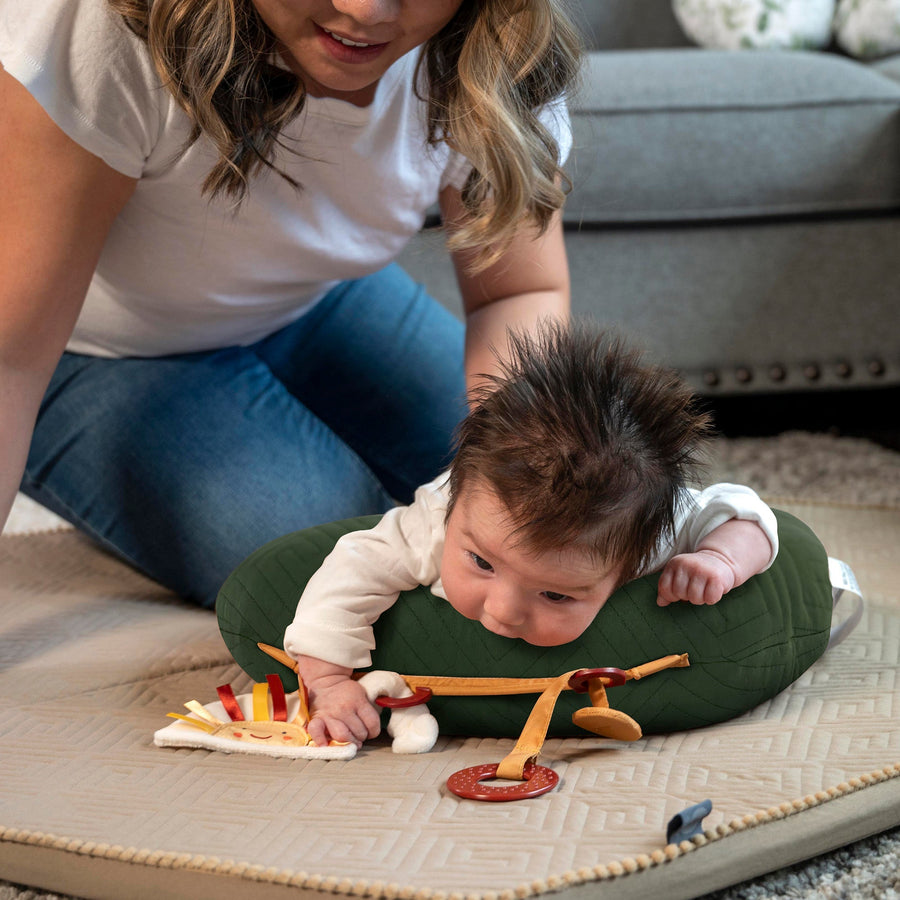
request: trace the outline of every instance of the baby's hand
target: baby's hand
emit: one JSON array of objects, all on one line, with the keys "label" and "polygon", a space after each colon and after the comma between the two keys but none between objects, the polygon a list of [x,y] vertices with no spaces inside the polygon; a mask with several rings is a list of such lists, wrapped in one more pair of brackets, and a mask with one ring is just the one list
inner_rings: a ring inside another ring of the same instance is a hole
[{"label": "baby's hand", "polygon": [[312,717],[307,726],[307,732],[317,746],[326,746],[330,739],[341,742],[355,743],[358,747],[367,739],[376,737],[380,731],[380,714],[374,705],[369,701],[363,688],[351,678],[351,669],[308,656],[301,656],[297,659],[298,673],[308,691]]},{"label": "baby's hand", "polygon": [[345,676],[339,675],[320,678],[308,685],[312,717],[306,729],[316,745],[323,746],[328,744],[329,739],[341,742],[356,743],[358,747],[367,739],[376,737],[380,731],[380,714],[367,697],[364,689],[355,681]]},{"label": "baby's hand", "polygon": [[711,605],[717,603],[723,595],[736,586],[737,577],[732,564],[722,553],[708,549],[704,549],[691,553],[681,554],[672,558],[664,568],[659,579],[657,604],[663,607],[675,602],[686,601],[694,605]]}]

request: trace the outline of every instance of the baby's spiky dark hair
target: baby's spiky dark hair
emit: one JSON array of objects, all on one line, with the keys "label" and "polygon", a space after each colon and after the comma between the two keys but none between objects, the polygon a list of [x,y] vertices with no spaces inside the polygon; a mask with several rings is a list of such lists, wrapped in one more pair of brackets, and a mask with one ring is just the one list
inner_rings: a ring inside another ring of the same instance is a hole
[{"label": "baby's spiky dark hair", "polygon": [[565,325],[547,322],[532,335],[510,334],[508,355],[499,372],[473,398],[473,408],[460,427],[450,479],[450,511],[465,487],[488,487],[507,508],[522,545],[537,553],[576,547],[585,549],[596,559],[621,565],[620,584],[638,575],[653,558],[661,540],[672,536],[678,496],[700,466],[700,453],[710,430],[709,416],[697,410],[694,393],[673,371],[644,363],[639,353],[588,323]]}]

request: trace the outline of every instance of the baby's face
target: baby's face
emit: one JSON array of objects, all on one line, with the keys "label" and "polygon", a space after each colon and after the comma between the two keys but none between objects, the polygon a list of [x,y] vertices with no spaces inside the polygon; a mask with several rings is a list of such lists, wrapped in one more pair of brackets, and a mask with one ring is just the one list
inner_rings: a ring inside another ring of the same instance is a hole
[{"label": "baby's face", "polygon": [[618,566],[607,569],[598,566],[588,553],[579,549],[539,554],[529,552],[518,544],[505,507],[488,488],[478,485],[466,488],[458,498],[448,522],[440,577],[449,602],[461,614],[482,624],[489,630],[502,636],[522,639],[537,646],[552,646],[567,643],[582,635],[618,584]]}]

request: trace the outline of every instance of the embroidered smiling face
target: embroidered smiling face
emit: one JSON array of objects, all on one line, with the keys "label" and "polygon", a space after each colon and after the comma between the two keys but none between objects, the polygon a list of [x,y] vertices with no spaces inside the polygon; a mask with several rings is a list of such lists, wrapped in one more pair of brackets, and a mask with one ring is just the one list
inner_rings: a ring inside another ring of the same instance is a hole
[{"label": "embroidered smiling face", "polygon": [[221,704],[230,721],[223,721],[193,699],[184,705],[195,716],[186,716],[175,713],[167,714],[205,732],[212,737],[248,744],[264,745],[271,748],[284,747],[308,747],[313,742],[305,728],[310,718],[307,693],[302,685],[297,695],[298,708],[293,718],[288,720],[288,705],[282,683],[277,676],[268,676],[267,682],[254,685],[251,717],[247,719],[229,684],[220,686],[217,690]]},{"label": "embroidered smiling face", "polygon": [[295,721],[293,722],[259,721],[225,723],[212,734],[216,736],[253,743],[286,746],[306,746],[311,743],[310,738],[304,727]]}]

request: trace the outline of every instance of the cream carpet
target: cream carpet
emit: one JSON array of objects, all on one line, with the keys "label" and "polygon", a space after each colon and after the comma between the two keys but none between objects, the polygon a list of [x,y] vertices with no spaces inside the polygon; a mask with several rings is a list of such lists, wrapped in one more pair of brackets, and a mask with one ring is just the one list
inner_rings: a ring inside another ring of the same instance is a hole
[{"label": "cream carpet", "polygon": [[[43,512],[21,505],[0,543],[0,693],[6,715],[0,721],[0,879],[78,896],[129,900],[142,897],[319,897],[341,895],[376,898],[510,900],[560,891],[567,898],[694,897],[741,882],[764,874],[900,824],[900,455],[863,441],[788,433],[778,438],[721,441],[715,448],[711,477],[744,481],[813,526],[830,552],[852,564],[867,597],[867,612],[858,630],[778,697],[728,724],[624,744],[593,739],[548,741],[544,759],[562,775],[560,788],[536,800],[513,804],[477,804],[450,796],[443,785],[451,771],[503,757],[510,741],[441,739],[432,754],[399,758],[380,740],[349,763],[273,760],[154,748],[151,735],[186,699],[214,700],[215,686],[227,680],[246,690],[246,680],[230,662],[210,614],[186,607],[68,530],[26,535],[11,533],[46,524]],[[702,836],[680,846],[665,846],[665,824],[672,815],[707,797],[714,802]],[[889,865],[878,897],[897,886]]]}]

